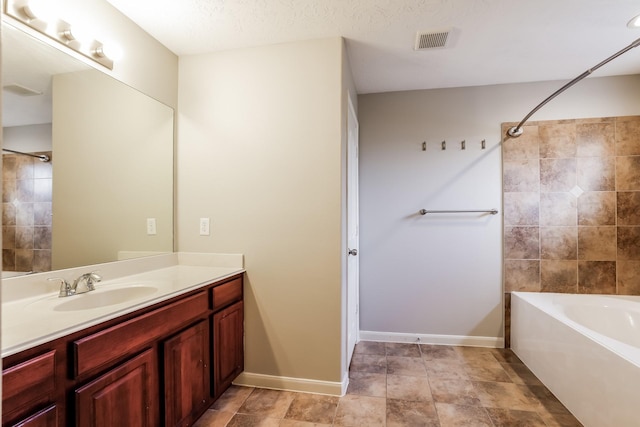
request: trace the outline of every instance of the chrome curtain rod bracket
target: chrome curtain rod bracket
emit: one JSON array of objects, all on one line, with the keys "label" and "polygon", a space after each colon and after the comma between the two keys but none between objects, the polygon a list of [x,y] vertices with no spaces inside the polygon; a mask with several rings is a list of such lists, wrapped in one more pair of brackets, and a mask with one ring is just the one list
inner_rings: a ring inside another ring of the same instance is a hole
[{"label": "chrome curtain rod bracket", "polygon": [[496,209],[480,210],[430,210],[422,209],[418,212],[422,215],[430,214],[447,213],[456,213],[454,214],[461,213],[489,213],[492,215],[496,215],[499,211]]},{"label": "chrome curtain rod bracket", "polygon": [[34,154],[21,152],[4,148],[3,147],[2,151],[10,152],[16,154],[28,156],[36,158],[43,162],[48,162],[50,161],[50,157],[46,155],[36,155]]},{"label": "chrome curtain rod bracket", "polygon": [[534,108],[519,122],[517,126],[511,127],[507,132],[508,137],[516,138],[523,134],[523,126],[531,116],[557,96],[589,75],[594,71],[630,50],[640,45],[640,37],[624,48],[581,74],[569,82],[553,93]]}]

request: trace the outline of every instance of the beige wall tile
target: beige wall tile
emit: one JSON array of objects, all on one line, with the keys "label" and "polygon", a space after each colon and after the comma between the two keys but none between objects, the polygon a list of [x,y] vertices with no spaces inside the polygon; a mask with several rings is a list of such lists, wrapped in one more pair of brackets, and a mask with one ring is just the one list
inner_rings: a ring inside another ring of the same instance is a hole
[{"label": "beige wall tile", "polygon": [[546,292],[551,292],[574,293],[577,291],[577,261],[573,260],[542,260],[540,269],[541,281],[541,291]]},{"label": "beige wall tile", "polygon": [[505,232],[504,237],[505,241],[504,248],[504,255],[505,259],[540,259],[540,250],[539,231],[538,227],[505,227]]},{"label": "beige wall tile", "polygon": [[615,157],[587,157],[577,159],[577,185],[584,191],[611,191],[615,190]]},{"label": "beige wall tile", "polygon": [[580,261],[578,264],[578,293],[603,294],[616,294],[616,261]]},{"label": "beige wall tile", "polygon": [[640,295],[640,261],[629,261],[619,260],[617,263],[617,293],[623,295]]},{"label": "beige wall tile", "polygon": [[577,227],[540,227],[540,237],[541,259],[568,260],[577,260]]},{"label": "beige wall tile", "polygon": [[504,273],[505,291],[509,292],[515,291],[540,292],[540,261],[536,260],[504,260]]},{"label": "beige wall tile", "polygon": [[578,260],[606,261],[616,261],[616,227],[605,226],[595,227],[588,227],[580,226],[578,229]]},{"label": "beige wall tile", "polygon": [[616,225],[616,193],[612,191],[610,192],[586,192],[577,199],[578,217],[578,225],[592,226],[605,225]]},{"label": "beige wall tile", "polygon": [[539,191],[540,184],[539,169],[539,161],[536,159],[521,159],[519,160],[506,160],[503,164],[503,186],[505,192],[524,192]]},{"label": "beige wall tile", "polygon": [[505,225],[539,225],[539,193],[535,192],[519,192],[517,193],[505,193],[503,201],[504,205],[504,221]]},{"label": "beige wall tile", "polygon": [[576,169],[577,163],[575,158],[564,158],[560,159],[540,159],[540,179],[541,177],[540,190],[543,192],[567,192],[573,189],[577,183]]},{"label": "beige wall tile", "polygon": [[616,186],[618,191],[640,190],[640,156],[629,156],[625,157],[616,157]]},{"label": "beige wall tile", "polygon": [[540,147],[540,158],[571,158],[576,156],[576,123],[564,123],[562,124],[539,125]]},{"label": "beige wall tile", "polygon": [[[503,160],[530,159],[539,159],[539,146],[540,142],[538,126],[523,126],[524,133],[519,138],[505,138],[502,143],[503,153]],[[514,125],[504,125],[502,128],[502,135],[506,135],[507,130]]]},{"label": "beige wall tile", "polygon": [[577,199],[572,193],[540,193],[540,225],[547,226],[575,226],[577,223]]},{"label": "beige wall tile", "polygon": [[623,156],[640,155],[640,117],[618,117],[616,120],[616,154],[619,156]]},{"label": "beige wall tile", "polygon": [[640,260],[640,227],[632,226],[620,226],[618,229],[617,244],[618,254],[618,260],[632,260],[636,261]]},{"label": "beige wall tile", "polygon": [[640,225],[640,191],[636,191],[632,192],[617,192],[617,225]]},{"label": "beige wall tile", "polygon": [[576,135],[577,157],[602,157],[615,156],[615,125],[611,122],[603,123],[582,123],[576,125]]}]

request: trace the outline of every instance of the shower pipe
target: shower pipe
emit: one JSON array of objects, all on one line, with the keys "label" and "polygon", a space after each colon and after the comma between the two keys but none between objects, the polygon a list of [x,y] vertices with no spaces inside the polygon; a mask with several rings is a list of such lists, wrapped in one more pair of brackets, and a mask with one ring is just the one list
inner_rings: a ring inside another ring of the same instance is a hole
[{"label": "shower pipe", "polygon": [[523,134],[523,126],[531,116],[537,112],[541,108],[557,96],[581,80],[588,76],[594,71],[616,58],[630,50],[640,45],[640,38],[639,38],[621,50],[584,72],[560,88],[544,100],[528,113],[520,122],[517,126],[511,127],[507,132],[508,137],[516,138]]},{"label": "shower pipe", "polygon": [[4,151],[13,153],[32,157],[37,158],[41,161],[44,162],[48,162],[50,161],[50,157],[46,155],[37,155],[29,153],[26,153],[18,151],[3,148],[2,151]]}]

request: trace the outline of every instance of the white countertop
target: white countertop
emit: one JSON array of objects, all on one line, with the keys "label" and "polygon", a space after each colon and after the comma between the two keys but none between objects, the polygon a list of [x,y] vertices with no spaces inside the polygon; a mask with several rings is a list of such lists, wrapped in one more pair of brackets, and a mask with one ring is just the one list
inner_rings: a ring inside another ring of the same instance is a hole
[{"label": "white countertop", "polygon": [[[4,357],[151,305],[234,275],[243,272],[242,255],[231,255],[225,258],[213,257],[203,254],[171,254],[156,259],[155,262],[129,261],[44,273],[12,279],[3,280],[2,313],[2,357]],[[145,292],[128,300],[94,308],[66,311],[55,311],[54,308],[64,302],[82,298],[94,298],[100,294],[116,288],[142,287],[146,287]],[[58,297],[58,286],[46,280],[51,277],[74,277],[95,269],[99,270],[103,280],[95,285],[96,291],[63,298]],[[18,291],[4,288],[9,286],[21,286]],[[141,271],[136,273],[136,265]],[[30,287],[32,292],[24,291]]]}]

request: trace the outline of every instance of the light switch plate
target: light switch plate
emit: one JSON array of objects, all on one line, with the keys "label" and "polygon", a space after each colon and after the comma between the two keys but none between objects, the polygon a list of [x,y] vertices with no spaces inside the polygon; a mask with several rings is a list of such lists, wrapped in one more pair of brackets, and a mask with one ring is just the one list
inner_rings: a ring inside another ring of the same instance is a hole
[{"label": "light switch plate", "polygon": [[156,235],[157,233],[156,223],[156,219],[154,218],[147,218],[147,235]]},{"label": "light switch plate", "polygon": [[209,236],[210,234],[210,219],[208,218],[200,218],[199,233],[202,236]]}]

